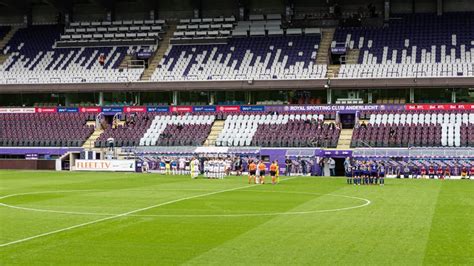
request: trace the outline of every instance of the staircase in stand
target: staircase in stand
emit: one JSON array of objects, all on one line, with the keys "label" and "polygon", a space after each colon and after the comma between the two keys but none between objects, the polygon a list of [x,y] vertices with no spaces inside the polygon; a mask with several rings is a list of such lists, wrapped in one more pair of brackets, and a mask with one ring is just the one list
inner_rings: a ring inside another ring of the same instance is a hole
[{"label": "staircase in stand", "polygon": [[329,55],[331,44],[332,43],[335,31],[335,28],[328,28],[322,30],[322,36],[317,55],[316,60],[316,64],[324,64],[322,65],[328,64],[329,60]]},{"label": "staircase in stand", "polygon": [[129,66],[133,57],[132,56],[127,54],[122,61],[119,66],[119,69],[127,69]]},{"label": "staircase in stand", "polygon": [[9,58],[10,54],[0,54],[0,65],[1,65]]},{"label": "staircase in stand", "polygon": [[357,64],[359,59],[360,51],[359,49],[350,49],[347,51],[346,60],[346,64]]},{"label": "staircase in stand", "polygon": [[336,149],[345,150],[346,150],[350,149],[350,146],[352,137],[353,129],[342,129],[339,137],[338,144]]},{"label": "staircase in stand", "polygon": [[20,28],[19,26],[12,26],[10,30],[5,36],[4,38],[0,40],[0,50],[3,50],[14,35]]},{"label": "staircase in stand", "polygon": [[215,143],[217,138],[224,128],[224,125],[225,121],[223,120],[215,120],[213,124],[209,135],[204,144],[204,146],[215,146]]},{"label": "staircase in stand", "polygon": [[328,65],[327,74],[326,72],[326,77],[331,78],[337,78],[339,73],[340,67],[340,65]]},{"label": "staircase in stand", "polygon": [[12,38],[14,35],[20,28],[19,26],[12,26],[10,31],[5,35],[3,39],[0,40],[0,65],[1,65],[8,59],[10,55],[9,53],[5,54],[2,52],[8,43]]},{"label": "staircase in stand", "polygon": [[177,26],[176,23],[171,22],[168,26],[167,30],[165,34],[159,44],[159,46],[157,50],[153,56],[150,63],[149,62],[148,68],[146,68],[141,77],[141,80],[146,81],[150,80],[155,70],[156,69],[163,58],[168,49],[170,45],[170,40],[173,36]]},{"label": "staircase in stand", "polygon": [[[88,150],[92,150],[95,149],[95,142],[104,131],[100,128],[96,128],[94,132],[92,134],[85,142],[82,147],[83,148]],[[95,126],[96,121],[88,121],[87,124],[89,126]]]}]

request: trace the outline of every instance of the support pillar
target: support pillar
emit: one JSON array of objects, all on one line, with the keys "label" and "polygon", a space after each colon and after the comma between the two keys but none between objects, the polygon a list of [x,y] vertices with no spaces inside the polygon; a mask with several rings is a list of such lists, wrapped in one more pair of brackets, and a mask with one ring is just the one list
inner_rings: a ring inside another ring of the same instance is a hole
[{"label": "support pillar", "polygon": [[373,103],[373,98],[372,91],[370,88],[368,91],[368,103],[371,104]]},{"label": "support pillar", "polygon": [[246,103],[250,105],[251,103],[252,105],[252,102],[251,91],[245,91],[245,99]]},{"label": "support pillar", "polygon": [[451,101],[452,103],[456,103],[456,95],[457,91],[456,89],[452,89],[451,97]]},{"label": "support pillar", "polygon": [[443,0],[437,0],[437,15],[440,16],[443,14]]},{"label": "support pillar", "polygon": [[384,20],[387,21],[390,19],[390,0],[385,0],[384,3]]},{"label": "support pillar", "polygon": [[173,91],[172,94],[172,105],[178,105],[178,101],[179,95],[178,91]]},{"label": "support pillar", "polygon": [[410,88],[409,97],[410,103],[414,103],[415,101],[414,92],[414,88]]},{"label": "support pillar", "polygon": [[332,104],[332,89],[328,87],[326,91],[327,91],[327,104]]},{"label": "support pillar", "polygon": [[209,105],[215,105],[216,101],[216,93],[214,92],[209,92],[210,96],[209,94],[210,98],[209,96]]},{"label": "support pillar", "polygon": [[104,96],[103,92],[99,92],[99,96],[98,101],[99,106],[103,106],[104,102]]},{"label": "support pillar", "polygon": [[139,105],[141,104],[140,93],[141,92],[136,92],[134,96],[135,100],[134,98],[134,102],[137,104],[135,105]]},{"label": "support pillar", "polygon": [[64,96],[65,100],[65,105],[66,107],[71,105],[70,96],[71,95],[67,93],[66,92]]}]

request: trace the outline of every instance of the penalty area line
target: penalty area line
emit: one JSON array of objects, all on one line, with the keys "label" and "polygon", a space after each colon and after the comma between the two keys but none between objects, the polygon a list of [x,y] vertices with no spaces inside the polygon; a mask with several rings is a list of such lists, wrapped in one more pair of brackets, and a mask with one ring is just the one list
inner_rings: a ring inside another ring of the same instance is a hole
[{"label": "penalty area line", "polygon": [[[249,185],[228,189],[211,192],[193,196],[186,197],[161,203],[138,209],[115,215],[75,225],[59,229],[44,233],[21,239],[5,243],[0,244],[0,247],[4,247],[25,242],[43,237],[71,230],[106,221],[128,216],[129,215],[144,211],[163,206],[183,201],[197,198],[204,197],[227,192],[243,189],[251,187],[260,186],[260,184],[255,184],[253,185]],[[291,177],[280,180],[283,181],[290,180],[298,177]]]}]

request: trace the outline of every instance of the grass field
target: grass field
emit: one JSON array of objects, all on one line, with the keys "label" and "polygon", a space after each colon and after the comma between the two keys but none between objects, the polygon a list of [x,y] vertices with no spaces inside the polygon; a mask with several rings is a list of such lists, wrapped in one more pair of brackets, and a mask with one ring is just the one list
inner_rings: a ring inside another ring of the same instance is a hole
[{"label": "grass field", "polygon": [[309,264],[370,265],[474,264],[474,180],[387,180],[385,186],[347,186],[344,179],[332,178],[297,177],[281,181],[279,185],[247,185],[244,177],[234,177],[223,180],[194,180],[181,176],[163,176],[151,174],[0,171],[0,265],[21,264],[123,264],[156,265],[181,264],[198,265],[272,264],[293,265]]}]

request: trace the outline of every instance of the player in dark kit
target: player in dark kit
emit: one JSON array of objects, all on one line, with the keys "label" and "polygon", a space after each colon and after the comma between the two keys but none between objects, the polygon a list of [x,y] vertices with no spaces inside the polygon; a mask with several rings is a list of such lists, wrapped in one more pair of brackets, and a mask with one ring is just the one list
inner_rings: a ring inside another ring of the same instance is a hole
[{"label": "player in dark kit", "polygon": [[378,174],[380,186],[384,186],[385,172],[385,167],[383,163],[381,163],[378,168]]},{"label": "player in dark kit", "polygon": [[[353,169],[351,168],[353,168],[350,164],[348,165],[347,166],[345,170],[346,178],[347,185],[348,184],[352,184],[353,182],[352,183],[353,175]],[[355,185],[355,182],[354,183]]]},{"label": "player in dark kit", "polygon": [[353,177],[354,185],[360,185],[361,181],[361,172],[360,167],[361,167],[359,162],[356,162],[355,166],[353,168]]},{"label": "player in dark kit", "polygon": [[370,171],[369,184],[377,184],[378,178],[378,167],[376,163],[377,162],[372,162],[370,166]]}]

